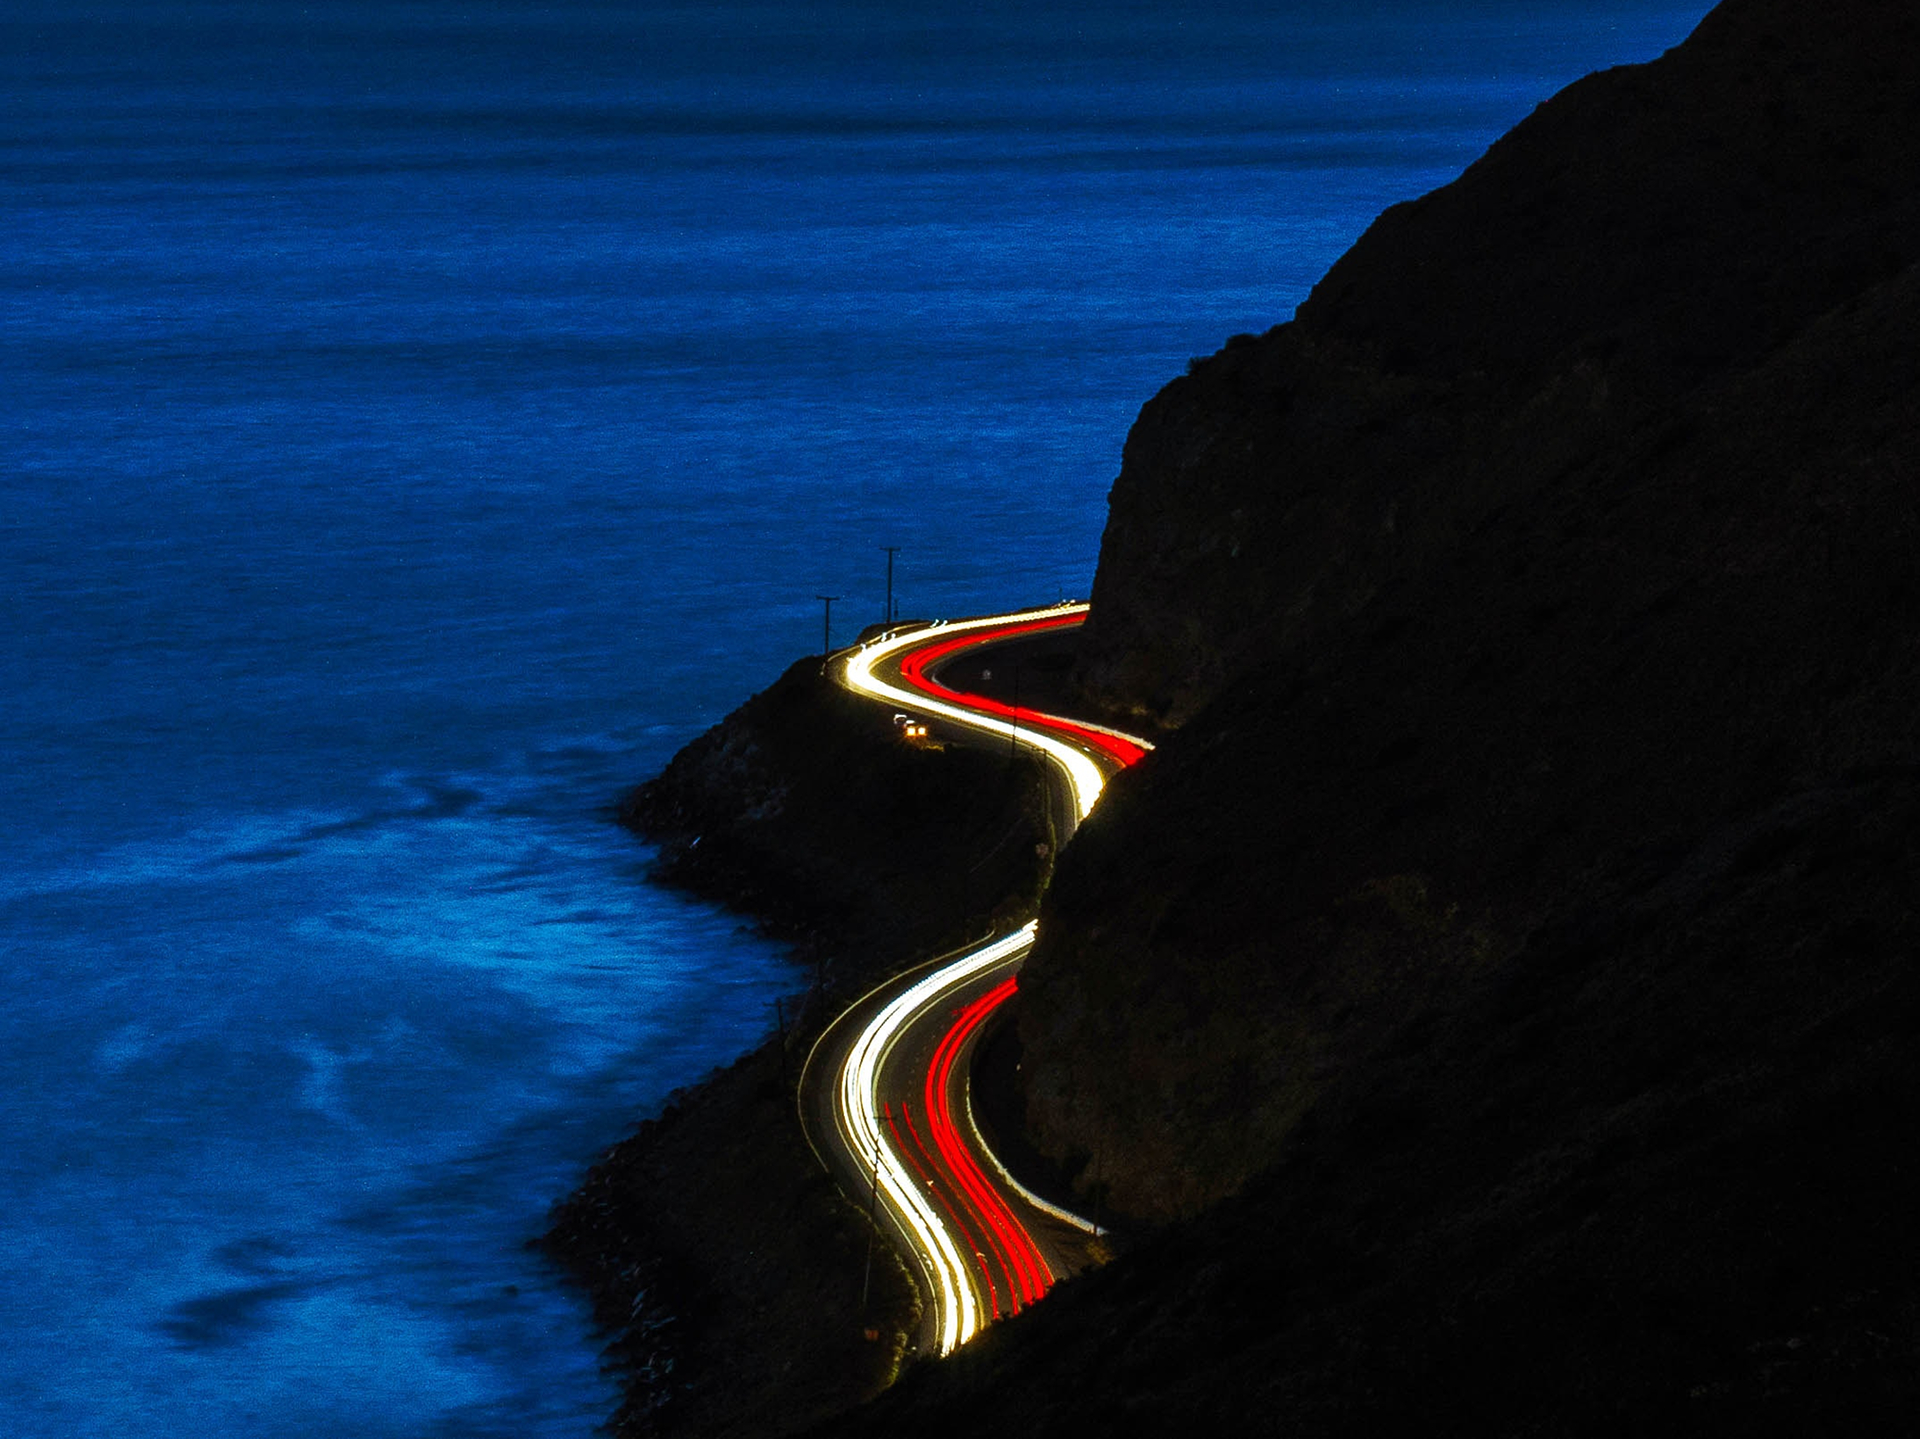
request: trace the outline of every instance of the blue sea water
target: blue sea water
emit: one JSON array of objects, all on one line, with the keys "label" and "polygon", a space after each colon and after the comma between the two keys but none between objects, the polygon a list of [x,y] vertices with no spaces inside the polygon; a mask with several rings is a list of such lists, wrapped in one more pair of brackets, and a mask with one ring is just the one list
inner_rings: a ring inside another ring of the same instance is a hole
[{"label": "blue sea water", "polygon": [[316,4],[0,2],[0,633],[0,1432],[582,1433],[613,1408],[581,1301],[523,1243],[593,1155],[680,1085],[758,1037],[788,976],[776,952],[729,917],[644,884],[645,852],[608,822],[610,801],[819,637],[819,594],[835,594],[838,638],[881,613],[885,545],[898,545],[902,613],[961,614],[1087,591],[1120,442],[1137,407],[1190,356],[1281,320],[1380,208],[1444,182],[1543,97],[1587,69],[1658,54],[1697,22],[1705,0],[1290,0],[1204,4],[323,0]]}]

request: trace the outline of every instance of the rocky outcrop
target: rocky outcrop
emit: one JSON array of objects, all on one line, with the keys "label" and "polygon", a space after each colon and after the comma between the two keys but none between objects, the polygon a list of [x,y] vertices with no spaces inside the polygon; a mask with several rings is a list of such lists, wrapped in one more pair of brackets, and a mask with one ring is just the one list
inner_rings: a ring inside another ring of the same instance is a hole
[{"label": "rocky outcrop", "polygon": [[1908,7],[1857,0],[1816,11],[1776,0],[1732,0],[1658,63],[1589,78],[1542,107],[1451,187],[1383,216],[1285,328],[1230,346],[1166,389],[1141,415],[1116,489],[1086,644],[1088,683],[1179,729],[1152,759],[1120,782],[1063,863],[1024,988],[1032,1122],[1054,1151],[1100,1161],[1116,1204],[1156,1217],[1193,1213],[1268,1164],[1329,1077],[1350,1070],[1442,992],[1505,972],[1537,929],[1614,893],[1646,855],[1680,849],[1801,787],[1920,758],[1913,577],[1920,207],[1920,17]]},{"label": "rocky outcrop", "polygon": [[1655,63],[1589,78],[1542,107],[1450,188],[1384,215],[1287,325],[1200,362],[1142,412],[1114,490],[1081,684],[1166,734],[1157,752],[1117,780],[1061,860],[1019,999],[1030,1129],[1112,1207],[1162,1227],[1144,1247],[998,1331],[957,1364],[914,1375],[862,1423],[879,1430],[1449,1430],[1894,1428],[1920,1405],[1919,1175],[1896,1143],[1920,1118],[1916,904],[1920,888],[1920,12],[1902,3],[1727,0],[1686,44]]},{"label": "rocky outcrop", "polygon": [[1662,60],[1592,76],[1545,103],[1452,185],[1386,212],[1315,289],[1293,323],[1233,341],[1152,400],[1129,436],[1101,552],[1082,678],[1088,692],[1150,724],[1181,724],[1240,670],[1325,637],[1394,584],[1449,556],[1481,524],[1623,447],[1687,396],[1761,363],[1818,317],[1867,293],[1920,257],[1920,88],[1912,69],[1917,15],[1899,0],[1854,0],[1820,11],[1794,0],[1730,0]]},{"label": "rocky outcrop", "polygon": [[1484,520],[1444,562],[1390,583],[1321,646],[1277,650],[1268,668],[1246,674],[1113,792],[1065,857],[1022,990],[1034,1124],[1058,1150],[1101,1155],[1116,1203],[1143,1214],[1190,1214],[1266,1165],[1327,1078],[1351,1070],[1448,990],[1491,982],[1522,959],[1528,936],[1595,905],[1613,905],[1719,826],[1740,825],[1796,791],[1920,761],[1920,587],[1913,560],[1920,551],[1920,274],[1911,271],[1815,325],[1771,360],[1595,458],[1529,507]]},{"label": "rocky outcrop", "polygon": [[876,1260],[867,1217],[843,1198],[800,1130],[793,1091],[810,1044],[833,1012],[880,976],[984,931],[993,918],[1029,914],[1047,873],[1053,844],[1047,779],[1032,760],[1010,761],[1004,751],[907,745],[885,711],[830,682],[810,656],[679,752],[663,773],[626,797],[620,818],[659,844],[656,877],[731,905],[795,946],[807,987],[767,1017],[780,1032],[737,1062],[673,1097],[664,1113],[608,1152],[554,1212],[543,1245],[586,1286],[626,1395],[609,1428],[616,1434],[764,1434],[813,1427],[889,1383],[918,1319],[920,1300],[906,1271],[882,1245]]},{"label": "rocky outcrop", "polygon": [[883,1245],[875,1255],[865,1217],[844,1198],[811,1151],[796,1119],[792,1082],[815,1031],[803,1029],[789,1046],[779,1036],[671,1099],[664,1112],[603,1156],[572,1195],[555,1208],[543,1246],[585,1285],[612,1364],[621,1371],[625,1399],[605,1429],[616,1435],[756,1435],[801,1430],[875,1394],[890,1382],[919,1317],[920,1300],[909,1274]]},{"label": "rocky outcrop", "polygon": [[875,967],[902,966],[920,949],[939,949],[984,931],[994,918],[1030,912],[1050,872],[1054,847],[1046,778],[1035,762],[974,748],[906,745],[885,711],[828,680],[815,657],[797,662],[777,681],[679,752],[663,773],[626,797],[620,818],[660,846],[654,877],[740,909],[826,966],[828,981],[858,987]]},{"label": "rocky outcrop", "polygon": [[[1164,743],[1116,782],[1061,858],[1017,1000],[1030,1136],[1136,1226],[1131,1250],[855,1413],[807,1423],[870,1434],[1907,1430],[1920,1404],[1920,1183],[1908,1142],[1920,1115],[1920,407],[1920,13],[1902,0],[1727,0],[1686,44],[1655,63],[1591,77],[1542,107],[1454,185],[1382,217],[1288,324],[1199,362],[1142,411],[1116,485],[1077,683]],[[645,801],[674,866],[718,894],[749,873],[789,875],[773,892],[857,913],[853,833],[811,854],[783,818],[864,805],[855,761],[766,764],[815,703],[781,719],[782,701],[720,736]],[[908,876],[875,892],[875,914],[924,902]],[[815,768],[807,796],[778,778]]]}]

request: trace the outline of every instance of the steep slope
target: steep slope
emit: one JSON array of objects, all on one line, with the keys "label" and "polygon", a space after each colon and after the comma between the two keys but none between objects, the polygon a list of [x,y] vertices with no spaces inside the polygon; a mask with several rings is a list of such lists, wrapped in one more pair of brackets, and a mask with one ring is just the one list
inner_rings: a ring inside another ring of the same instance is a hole
[{"label": "steep slope", "polygon": [[1793,0],[1732,0],[1659,62],[1592,75],[1547,102],[1450,186],[1386,212],[1313,292],[1293,323],[1234,342],[1150,402],[1129,438],[1102,548],[1083,679],[1091,693],[1150,724],[1183,722],[1237,670],[1278,647],[1307,643],[1368,603],[1388,576],[1403,582],[1487,516],[1561,481],[1694,389],[1754,365],[1813,321],[1920,257],[1920,79],[1911,68],[1920,14],[1899,0],[1856,0],[1821,8]]},{"label": "steep slope", "polygon": [[1920,19],[1908,4],[1727,0],[1685,45],[1652,65],[1590,78],[1544,106],[1451,188],[1385,215],[1287,325],[1199,364],[1142,412],[1112,502],[1082,683],[1105,701],[1168,727],[1161,749],[1120,780],[1062,858],[1020,997],[1031,1130],[1117,1209],[1166,1227],[1138,1252],[995,1334],[959,1363],[916,1375],[861,1423],[943,1431],[1117,1428],[1897,1428],[1920,1403],[1920,1175],[1904,1142],[1919,1114],[1920,580]]},{"label": "steep slope", "polygon": [[[1817,10],[1771,0],[1732,0],[1655,65],[1590,78],[1547,104],[1450,188],[1384,216],[1285,328],[1229,349],[1165,391],[1142,413],[1116,486],[1086,648],[1088,677],[1169,723],[1200,707],[1162,752],[1123,783],[1062,866],[1030,973],[1025,1016],[1035,1125],[1054,1150],[1106,1154],[1117,1201],[1150,1216],[1191,1212],[1269,1160],[1323,1072],[1366,1046],[1368,995],[1396,1011],[1518,951],[1529,934],[1641,852],[1680,845],[1783,792],[1861,766],[1913,760],[1911,399],[1912,271],[1867,283],[1920,252],[1920,20],[1909,7],[1858,0]],[[1381,948],[1375,913],[1419,938]]]},{"label": "steep slope", "polygon": [[1451,990],[1503,981],[1537,930],[1650,883],[1706,834],[1843,777],[1920,761],[1919,549],[1920,281],[1912,271],[1816,327],[1772,362],[1590,463],[1533,502],[1486,519],[1425,573],[1384,583],[1369,605],[1317,646],[1289,647],[1248,673],[1119,786],[1064,858],[1023,989],[1033,1120],[1055,1149],[1099,1154],[1116,1204],[1152,1217],[1191,1213],[1266,1164],[1325,1076],[1345,1071]]}]

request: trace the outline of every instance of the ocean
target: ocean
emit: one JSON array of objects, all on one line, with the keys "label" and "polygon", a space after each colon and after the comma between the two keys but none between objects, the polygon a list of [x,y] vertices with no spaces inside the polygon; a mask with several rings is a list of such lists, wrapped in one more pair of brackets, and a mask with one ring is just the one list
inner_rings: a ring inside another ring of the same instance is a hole
[{"label": "ocean", "polygon": [[794,974],[738,919],[646,884],[646,850],[610,822],[614,799],[820,638],[824,594],[840,641],[882,614],[888,545],[903,616],[973,614],[1087,593],[1120,446],[1136,409],[1191,357],[1282,320],[1381,208],[1446,181],[1544,97],[1588,69],[1655,56],[1699,20],[1705,0],[1273,0],[1269,3],[616,3],[612,0],[3,3],[0,13],[0,937],[0,1317],[0,1432],[560,1434],[589,1432],[616,1403],[581,1299],[525,1243],[593,1157],[681,1086],[762,1036]]}]

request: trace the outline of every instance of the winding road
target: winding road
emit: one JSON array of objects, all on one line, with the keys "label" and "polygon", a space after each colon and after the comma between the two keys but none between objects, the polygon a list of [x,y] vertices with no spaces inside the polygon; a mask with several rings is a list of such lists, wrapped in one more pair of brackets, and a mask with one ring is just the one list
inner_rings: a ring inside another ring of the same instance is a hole
[{"label": "winding road", "polygon": [[[970,1088],[971,1062],[988,1020],[1015,993],[1018,971],[1034,941],[1033,923],[895,976],[851,1006],[828,1026],[810,1053],[799,1087],[802,1118],[814,1148],[848,1193],[866,1204],[919,1274],[926,1305],[918,1344],[923,1353],[949,1354],[993,1321],[1040,1300],[1058,1276],[1084,1264],[1095,1224],[1016,1178],[989,1146],[974,1116]],[[1016,706],[941,683],[941,669],[990,647],[1083,622],[1087,606],[1076,604],[889,632],[831,660],[835,680],[856,692],[938,725],[944,734],[1025,747],[1046,756],[1062,780],[1056,829],[1062,840],[1093,808],[1108,777],[1145,754],[1147,742],[1096,725]]]}]

